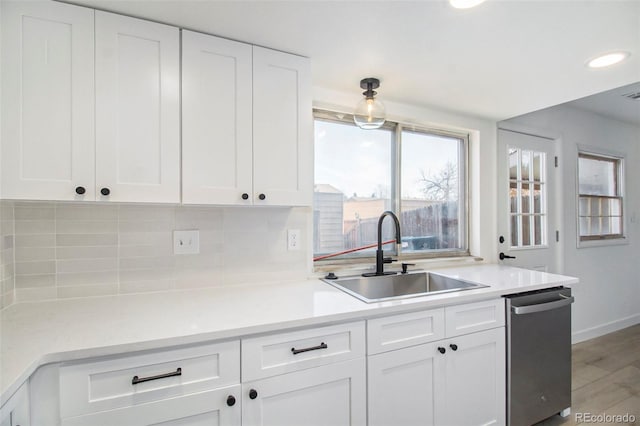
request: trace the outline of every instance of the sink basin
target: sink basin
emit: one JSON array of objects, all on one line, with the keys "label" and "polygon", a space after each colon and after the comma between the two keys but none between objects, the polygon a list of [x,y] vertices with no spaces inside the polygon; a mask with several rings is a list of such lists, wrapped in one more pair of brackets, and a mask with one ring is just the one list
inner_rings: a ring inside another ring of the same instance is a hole
[{"label": "sink basin", "polygon": [[322,279],[327,283],[367,303],[414,297],[480,288],[488,286],[468,282],[429,272],[411,272],[413,273],[367,277],[356,276],[333,279]]}]

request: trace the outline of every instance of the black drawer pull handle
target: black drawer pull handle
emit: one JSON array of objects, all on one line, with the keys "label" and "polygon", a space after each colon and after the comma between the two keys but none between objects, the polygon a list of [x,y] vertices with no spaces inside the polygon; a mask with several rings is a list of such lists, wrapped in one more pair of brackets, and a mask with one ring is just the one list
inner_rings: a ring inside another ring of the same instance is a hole
[{"label": "black drawer pull handle", "polygon": [[323,341],[320,345],[312,347],[306,348],[301,349],[291,348],[291,352],[295,355],[297,354],[315,350],[323,349],[327,349],[328,347],[329,346],[325,343]]},{"label": "black drawer pull handle", "polygon": [[154,376],[139,378],[139,376],[134,376],[132,380],[132,385],[136,385],[136,384],[154,380],[177,376],[181,376],[182,374],[182,369],[180,368],[176,368],[178,369],[174,372],[167,373]]}]

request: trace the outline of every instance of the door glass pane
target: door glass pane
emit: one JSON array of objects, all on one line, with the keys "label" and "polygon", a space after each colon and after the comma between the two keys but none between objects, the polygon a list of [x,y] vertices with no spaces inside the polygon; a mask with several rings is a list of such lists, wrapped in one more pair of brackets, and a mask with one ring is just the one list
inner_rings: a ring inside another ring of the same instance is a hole
[{"label": "door glass pane", "polygon": [[524,180],[530,180],[530,174],[531,156],[531,152],[529,151],[522,151],[521,174],[521,179]]},{"label": "door glass pane", "polygon": [[534,244],[537,245],[542,245],[543,243],[542,217],[538,215],[534,216]]},{"label": "door glass pane", "polygon": [[517,183],[515,182],[510,182],[509,199],[510,197],[510,212],[513,213],[517,213]]},{"label": "door glass pane", "polygon": [[528,151],[510,147],[509,152],[509,173],[511,177],[509,185],[509,191],[510,201],[509,212],[513,215],[511,219],[512,247],[522,247],[546,244],[546,217],[545,170],[546,153],[542,152]]},{"label": "door glass pane", "polygon": [[510,222],[511,232],[511,246],[514,247],[518,247],[519,245],[518,237],[519,233],[518,218],[520,216],[514,215],[512,215],[511,218]]},{"label": "door glass pane", "polygon": [[538,152],[533,152],[533,180],[537,182],[541,182],[544,175],[543,170],[545,154]]},{"label": "door glass pane", "polygon": [[541,197],[542,193],[541,186],[540,184],[535,184],[534,187],[534,213],[542,213],[542,206]]},{"label": "door glass pane", "polygon": [[519,151],[518,149],[510,148],[509,151],[509,178],[512,179],[517,179],[518,177],[517,168],[518,170],[518,155]]},{"label": "door glass pane", "polygon": [[522,246],[530,246],[531,244],[530,236],[531,222],[531,216],[527,215],[523,215],[522,218]]},{"label": "door glass pane", "polygon": [[531,185],[527,183],[523,183],[522,186],[521,196],[522,208],[521,212],[524,214],[529,213],[530,213],[530,193],[529,189]]}]

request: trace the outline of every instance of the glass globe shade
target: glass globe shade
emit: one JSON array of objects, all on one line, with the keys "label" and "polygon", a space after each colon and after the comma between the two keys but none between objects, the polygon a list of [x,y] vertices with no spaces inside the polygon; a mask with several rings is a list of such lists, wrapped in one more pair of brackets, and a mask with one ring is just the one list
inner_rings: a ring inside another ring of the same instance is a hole
[{"label": "glass globe shade", "polygon": [[385,121],[386,115],[384,106],[382,102],[374,98],[363,98],[356,106],[354,113],[354,123],[363,129],[376,129],[381,127]]}]

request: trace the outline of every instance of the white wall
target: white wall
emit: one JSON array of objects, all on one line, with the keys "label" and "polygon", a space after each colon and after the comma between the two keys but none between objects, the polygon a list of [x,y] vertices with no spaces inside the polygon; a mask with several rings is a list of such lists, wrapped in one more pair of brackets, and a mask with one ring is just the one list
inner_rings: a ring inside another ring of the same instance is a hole
[{"label": "white wall", "polygon": [[[564,210],[562,227],[564,274],[580,277],[580,283],[573,288],[576,299],[573,310],[573,329],[574,341],[583,341],[640,322],[640,214],[640,127],[611,119],[569,106],[563,105],[528,114],[505,121],[510,125],[525,126],[540,135],[559,139],[563,182],[561,190],[564,202]],[[576,190],[578,145],[592,147],[607,152],[616,152],[626,155],[626,188],[627,244],[582,248],[577,248]]]},{"label": "white wall", "polygon": [[[487,262],[497,262],[496,188],[496,123],[491,120],[435,109],[391,102],[382,99],[385,105],[388,119],[405,123],[433,127],[439,129],[466,131],[470,133],[469,161],[470,223],[470,249],[472,255],[482,257]],[[313,88],[314,107],[341,112],[352,112],[361,95],[357,93],[344,93],[318,87]]]}]

